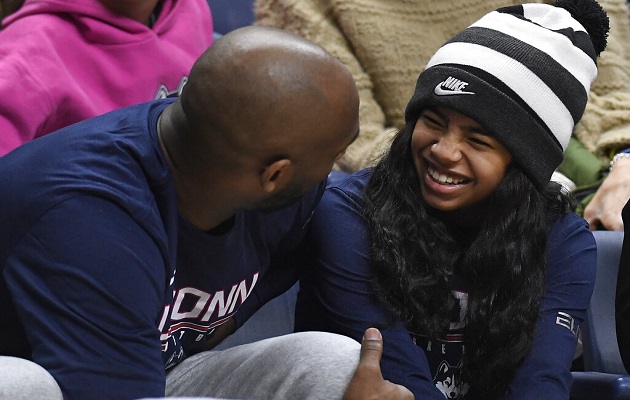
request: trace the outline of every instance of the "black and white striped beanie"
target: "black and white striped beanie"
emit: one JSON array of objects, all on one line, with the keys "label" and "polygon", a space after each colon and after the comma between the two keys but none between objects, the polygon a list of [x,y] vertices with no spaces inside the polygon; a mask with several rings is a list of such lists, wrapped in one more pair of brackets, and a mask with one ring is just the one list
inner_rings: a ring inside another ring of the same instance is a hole
[{"label": "black and white striped beanie", "polygon": [[419,76],[414,93],[406,108],[405,117],[407,123],[415,123],[422,109],[428,106],[444,106],[449,107],[475,120],[500,141],[512,154],[514,160],[524,171],[538,188],[545,188],[553,172],[560,164],[574,127],[584,112],[590,87],[597,74],[596,58],[605,47],[608,30],[608,17],[596,0],[560,0],[553,4],[528,4],[501,8],[486,15],[443,45],[430,60],[426,68]]}]

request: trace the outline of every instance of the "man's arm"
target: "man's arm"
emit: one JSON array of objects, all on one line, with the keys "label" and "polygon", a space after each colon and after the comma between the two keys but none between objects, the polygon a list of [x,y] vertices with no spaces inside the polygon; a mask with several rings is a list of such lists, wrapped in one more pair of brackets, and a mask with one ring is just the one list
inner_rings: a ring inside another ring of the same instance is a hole
[{"label": "man's arm", "polygon": [[123,210],[109,201],[89,196],[79,196],[57,205],[40,218],[20,241],[5,263],[5,275],[10,294],[32,349],[32,359],[49,371],[59,384],[66,399],[135,398],[164,395],[165,375],[156,320],[164,306],[167,277],[164,259],[154,239]]}]

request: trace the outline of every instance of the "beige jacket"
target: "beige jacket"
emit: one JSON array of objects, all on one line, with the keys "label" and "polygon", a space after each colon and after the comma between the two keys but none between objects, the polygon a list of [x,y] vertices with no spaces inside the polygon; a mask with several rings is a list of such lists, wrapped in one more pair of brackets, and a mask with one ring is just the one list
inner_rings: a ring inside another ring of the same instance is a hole
[{"label": "beige jacket", "polygon": [[[361,134],[338,164],[338,168],[348,171],[354,171],[372,164],[387,146],[393,135],[404,123],[404,109],[413,92],[417,77],[435,51],[447,40],[488,12],[509,4],[508,0],[256,0],[256,24],[282,28],[296,33],[321,45],[348,66],[356,80],[361,99],[360,112]],[[630,33],[627,0],[599,0],[609,16],[611,25],[608,46],[599,61],[599,75],[591,89],[590,98],[584,116],[576,128],[576,135],[588,149],[603,158],[612,150],[622,147],[630,147]]]}]

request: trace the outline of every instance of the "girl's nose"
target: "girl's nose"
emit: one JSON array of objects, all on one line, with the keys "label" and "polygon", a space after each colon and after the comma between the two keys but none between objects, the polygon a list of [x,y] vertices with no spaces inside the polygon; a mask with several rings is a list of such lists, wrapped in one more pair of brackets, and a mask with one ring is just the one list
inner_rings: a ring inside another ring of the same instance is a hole
[{"label": "girl's nose", "polygon": [[462,157],[461,148],[462,140],[451,135],[447,134],[440,138],[433,144],[431,146],[431,151],[437,159],[445,162],[449,162],[453,163],[459,161]]}]

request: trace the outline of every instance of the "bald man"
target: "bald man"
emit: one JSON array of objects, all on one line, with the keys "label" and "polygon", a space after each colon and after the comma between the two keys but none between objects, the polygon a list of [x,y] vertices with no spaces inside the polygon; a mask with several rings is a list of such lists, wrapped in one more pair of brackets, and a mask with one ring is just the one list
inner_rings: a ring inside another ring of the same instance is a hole
[{"label": "bald man", "polygon": [[351,75],[344,66],[318,46],[281,30],[251,26],[229,33],[205,52],[194,66],[181,97],[142,104],[87,120],[33,141],[0,158],[0,310],[3,328],[0,332],[0,354],[5,360],[31,359],[53,377],[66,399],[135,398],[169,396],[210,396],[234,398],[337,399],[358,399],[380,394],[386,398],[411,398],[405,389],[382,380],[378,364],[382,344],[378,330],[367,331],[358,369],[359,344],[344,337],[321,333],[293,334],[220,352],[206,351],[241,324],[261,305],[291,285],[294,278],[287,261],[298,244],[332,166],[358,134],[358,95]]}]

